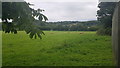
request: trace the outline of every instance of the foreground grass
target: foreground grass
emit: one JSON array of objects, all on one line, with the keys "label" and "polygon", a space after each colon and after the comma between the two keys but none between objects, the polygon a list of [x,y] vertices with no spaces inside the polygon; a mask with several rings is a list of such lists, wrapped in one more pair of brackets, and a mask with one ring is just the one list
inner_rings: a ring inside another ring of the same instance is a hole
[{"label": "foreground grass", "polygon": [[42,40],[38,39],[31,39],[24,33],[26,32],[20,32],[17,34],[16,35],[12,34],[4,34],[3,32],[3,66],[112,66],[113,64],[112,51],[111,38],[110,36],[99,36],[94,32],[84,32],[81,34],[80,32],[54,31],[45,31],[45,34],[47,35],[42,36],[43,38]]}]

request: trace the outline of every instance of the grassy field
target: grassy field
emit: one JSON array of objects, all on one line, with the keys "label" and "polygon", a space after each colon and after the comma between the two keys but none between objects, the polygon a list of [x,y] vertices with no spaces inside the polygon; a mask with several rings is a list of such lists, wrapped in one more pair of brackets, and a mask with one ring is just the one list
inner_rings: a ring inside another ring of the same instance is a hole
[{"label": "grassy field", "polygon": [[112,52],[111,37],[109,36],[99,36],[94,32],[82,32],[66,31],[45,31],[45,33],[46,35],[41,36],[44,38],[41,41],[38,37],[38,39],[30,39],[27,34],[24,33],[26,32],[17,32],[19,33],[15,35],[13,34],[7,34],[3,33],[3,39],[2,37],[3,43],[3,66],[113,66],[113,59]]}]

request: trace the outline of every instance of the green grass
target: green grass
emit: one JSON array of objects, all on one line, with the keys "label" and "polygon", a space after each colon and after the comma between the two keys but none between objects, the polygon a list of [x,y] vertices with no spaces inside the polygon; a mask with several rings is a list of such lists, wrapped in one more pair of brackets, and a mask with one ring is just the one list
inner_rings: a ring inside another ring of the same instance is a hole
[{"label": "green grass", "polygon": [[3,66],[112,66],[114,65],[113,60],[112,52],[111,37],[109,36],[100,36],[96,35],[96,32],[83,32],[83,34],[80,34],[80,32],[74,31],[45,31],[45,32],[46,35],[41,36],[44,38],[41,41],[38,37],[38,39],[30,39],[27,34],[24,33],[26,32],[17,32],[19,33],[15,35],[13,34],[7,34],[3,33],[3,39],[2,37],[3,43]]}]

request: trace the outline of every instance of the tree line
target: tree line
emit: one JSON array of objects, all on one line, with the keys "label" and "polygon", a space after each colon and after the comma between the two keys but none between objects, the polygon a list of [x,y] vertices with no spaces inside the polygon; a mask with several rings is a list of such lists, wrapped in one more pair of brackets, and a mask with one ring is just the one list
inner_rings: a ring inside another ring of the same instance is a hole
[{"label": "tree line", "polygon": [[51,22],[42,22],[42,23],[37,20],[36,19],[36,24],[39,25],[39,29],[44,30],[58,31],[94,31],[98,30],[99,26],[98,23],[99,25],[98,21],[95,20],[91,21],[82,21],[84,22],[78,21],[65,21]]}]

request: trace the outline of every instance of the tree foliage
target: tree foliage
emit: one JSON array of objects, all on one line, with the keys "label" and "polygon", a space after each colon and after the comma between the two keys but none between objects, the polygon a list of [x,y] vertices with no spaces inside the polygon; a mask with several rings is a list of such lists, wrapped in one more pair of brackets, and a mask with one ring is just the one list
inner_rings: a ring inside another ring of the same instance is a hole
[{"label": "tree foliage", "polygon": [[36,24],[40,26],[38,27],[43,30],[47,30],[60,31],[96,31],[99,27],[98,23],[99,25],[98,21],[94,20],[88,21],[65,21],[51,22],[44,22],[46,23],[42,22],[44,23],[39,23],[38,19],[37,21],[36,19]]},{"label": "tree foliage", "polygon": [[30,6],[31,4],[24,2],[3,2],[2,5],[2,30],[6,33],[11,33],[9,32],[16,34],[18,30],[22,28],[28,35],[29,33],[29,37],[32,38],[34,37],[35,39],[38,35],[39,38],[42,38],[41,35],[44,34],[42,30],[38,29],[38,26],[34,24],[34,23],[37,17],[39,21],[42,22],[48,20],[46,16],[41,13],[41,12],[45,10],[37,9],[37,10],[30,8]]},{"label": "tree foliage", "polygon": [[100,22],[102,26],[99,31],[98,34],[109,35],[111,35],[112,22],[112,18],[114,11],[114,10],[116,6],[117,2],[100,2],[98,6],[99,10],[97,12],[97,18],[99,22]]}]

